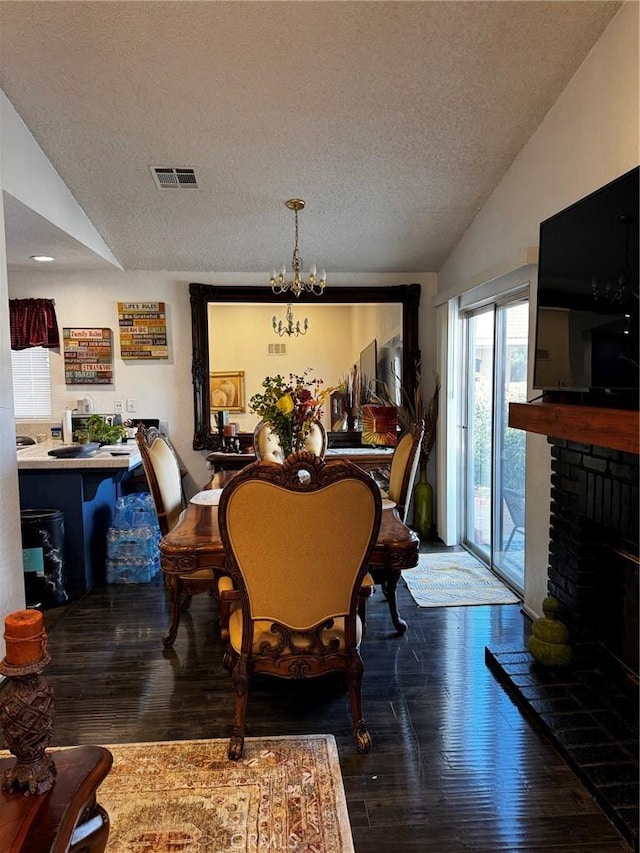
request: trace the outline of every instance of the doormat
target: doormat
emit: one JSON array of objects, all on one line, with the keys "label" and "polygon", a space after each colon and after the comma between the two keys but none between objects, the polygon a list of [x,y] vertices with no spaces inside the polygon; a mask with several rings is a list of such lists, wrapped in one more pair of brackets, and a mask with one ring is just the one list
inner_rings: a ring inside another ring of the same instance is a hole
[{"label": "doormat", "polygon": [[403,572],[402,576],[415,602],[421,607],[459,606],[520,603],[520,599],[476,558],[466,551],[439,553],[423,553],[419,555],[419,562],[416,568]]},{"label": "doormat", "polygon": [[336,744],[333,734],[291,737],[246,738],[243,758],[234,763],[227,758],[228,739],[222,739],[107,745],[114,758],[113,768],[98,790],[97,801],[109,812],[111,824],[106,853],[163,853],[213,851],[217,853],[257,853],[261,851],[296,853],[350,853],[354,850]]}]

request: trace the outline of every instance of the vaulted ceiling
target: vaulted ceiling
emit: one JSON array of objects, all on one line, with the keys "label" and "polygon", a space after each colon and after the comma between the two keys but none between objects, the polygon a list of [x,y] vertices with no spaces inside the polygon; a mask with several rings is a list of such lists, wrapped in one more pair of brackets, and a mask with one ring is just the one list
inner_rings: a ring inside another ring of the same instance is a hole
[{"label": "vaulted ceiling", "polygon": [[[350,2],[135,2],[36,2],[0,2],[0,86],[124,269],[258,272],[292,259],[294,218],[284,202],[295,195],[307,201],[300,215],[300,253],[331,272],[436,272],[618,10],[620,2],[483,2]],[[5,199],[9,267],[24,267],[45,242],[59,252],[57,267],[91,265],[82,247],[11,199]],[[151,166],[194,168],[197,187],[158,189]]]}]

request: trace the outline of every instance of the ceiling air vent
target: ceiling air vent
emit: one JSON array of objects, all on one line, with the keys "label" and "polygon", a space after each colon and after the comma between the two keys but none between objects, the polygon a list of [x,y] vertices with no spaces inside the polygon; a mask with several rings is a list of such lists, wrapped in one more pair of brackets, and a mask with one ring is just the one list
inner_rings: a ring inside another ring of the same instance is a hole
[{"label": "ceiling air vent", "polygon": [[268,344],[268,356],[279,356],[286,355],[287,351],[287,347],[286,343],[283,342],[279,343],[272,343]]},{"label": "ceiling air vent", "polygon": [[198,188],[194,168],[183,167],[150,166],[151,171],[156,185],[159,189],[172,188]]}]

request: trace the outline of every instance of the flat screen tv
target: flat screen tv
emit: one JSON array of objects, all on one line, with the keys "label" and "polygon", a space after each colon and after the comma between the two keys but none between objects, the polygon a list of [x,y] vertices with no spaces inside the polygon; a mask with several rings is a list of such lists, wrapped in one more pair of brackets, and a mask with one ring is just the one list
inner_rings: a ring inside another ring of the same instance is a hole
[{"label": "flat screen tv", "polygon": [[534,367],[534,387],[543,391],[547,400],[627,407],[637,405],[639,382],[638,292],[639,248],[638,232],[640,175],[637,167],[540,224],[536,345]]},{"label": "flat screen tv", "polygon": [[377,340],[374,339],[361,351],[359,359],[360,381],[361,401],[366,402],[372,394],[377,392]]}]

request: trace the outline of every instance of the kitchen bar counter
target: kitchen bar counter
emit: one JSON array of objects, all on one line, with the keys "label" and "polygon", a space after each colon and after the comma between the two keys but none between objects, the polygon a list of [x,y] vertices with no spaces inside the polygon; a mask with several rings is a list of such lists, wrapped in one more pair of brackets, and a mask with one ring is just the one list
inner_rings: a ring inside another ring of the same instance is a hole
[{"label": "kitchen bar counter", "polygon": [[140,453],[135,442],[100,447],[94,452],[82,457],[68,458],[59,458],[48,455],[50,450],[63,448],[67,446],[58,441],[49,440],[38,444],[22,446],[17,449],[17,456],[18,470],[35,469],[59,469],[63,470],[86,469],[90,470],[107,469],[119,471],[130,470],[141,464]]},{"label": "kitchen bar counter", "polygon": [[[50,449],[63,447],[62,442],[46,441],[39,444],[22,447],[17,450],[17,462],[21,508],[34,510],[55,509],[62,511],[64,518],[65,540],[65,571],[69,595],[73,598],[105,581],[107,530],[111,527],[116,500],[132,488],[133,473],[142,463],[136,443],[101,447],[84,457],[72,458],[58,458],[47,455]],[[113,456],[113,452],[125,454]]]}]

